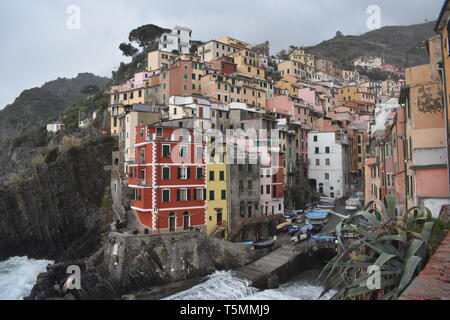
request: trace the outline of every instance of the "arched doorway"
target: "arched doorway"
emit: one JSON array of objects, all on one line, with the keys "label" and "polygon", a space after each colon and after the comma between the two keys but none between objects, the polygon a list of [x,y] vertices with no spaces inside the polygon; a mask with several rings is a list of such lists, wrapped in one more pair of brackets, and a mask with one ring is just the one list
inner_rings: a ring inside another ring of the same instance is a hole
[{"label": "arched doorway", "polygon": [[176,230],[176,214],[174,213],[170,213],[169,218],[169,231],[171,232],[175,232]]},{"label": "arched doorway", "polygon": [[183,223],[184,229],[185,231],[190,230],[190,216],[188,212],[185,212],[183,215]]}]

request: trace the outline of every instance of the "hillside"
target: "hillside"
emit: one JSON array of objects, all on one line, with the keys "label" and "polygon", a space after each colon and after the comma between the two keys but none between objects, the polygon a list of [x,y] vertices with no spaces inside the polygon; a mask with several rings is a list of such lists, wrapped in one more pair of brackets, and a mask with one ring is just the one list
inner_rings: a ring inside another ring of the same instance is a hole
[{"label": "hillside", "polygon": [[51,118],[57,117],[66,109],[79,100],[87,97],[86,94],[81,93],[81,90],[88,85],[94,85],[102,89],[106,87],[110,80],[107,78],[99,77],[89,73],[80,73],[76,78],[68,79],[62,78],[46,83],[41,88],[35,88],[23,91],[17,99],[11,104],[0,110],[0,143],[5,142],[23,133],[31,128],[42,125]]},{"label": "hillside", "polygon": [[393,64],[403,67],[406,67],[428,63],[427,53],[423,43],[427,39],[435,35],[433,31],[434,22],[426,23],[408,26],[390,26],[381,28],[364,34],[359,36],[350,36],[336,37],[330,40],[325,41],[315,46],[305,48],[306,52],[313,54],[318,57],[330,60],[336,62],[342,67],[348,66],[352,60],[360,56],[366,55],[381,56],[385,57],[386,63]]}]

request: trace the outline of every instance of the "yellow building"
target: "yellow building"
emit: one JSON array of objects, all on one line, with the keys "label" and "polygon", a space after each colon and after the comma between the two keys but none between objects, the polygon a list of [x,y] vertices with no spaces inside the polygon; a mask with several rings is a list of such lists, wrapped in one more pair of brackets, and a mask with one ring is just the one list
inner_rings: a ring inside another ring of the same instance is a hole
[{"label": "yellow building", "polygon": [[252,47],[252,45],[243,41],[226,36],[227,37],[222,37],[219,39],[219,43],[220,42],[233,46],[243,49],[251,49]]},{"label": "yellow building", "polygon": [[261,79],[265,79],[266,75],[265,74],[265,69],[261,65],[259,60],[259,56],[258,52],[253,50],[247,49],[242,49],[238,51],[229,55],[229,56],[234,58],[234,62],[237,67],[237,72]]},{"label": "yellow building", "polygon": [[218,59],[224,56],[227,56],[240,50],[240,48],[235,46],[223,43],[215,40],[210,40],[212,41],[207,42],[200,46],[198,48],[197,54],[206,62],[210,62],[214,60]]},{"label": "yellow building", "polygon": [[276,83],[276,85],[278,88],[287,92],[289,96],[292,96],[297,97],[298,95],[298,90],[302,88],[302,85],[297,83],[297,80],[295,76],[286,76]]},{"label": "yellow building", "polygon": [[349,86],[341,88],[338,91],[338,102],[340,103],[344,103],[350,101],[354,101],[371,103],[375,103],[376,99],[376,96],[370,88],[355,86]]},{"label": "yellow building", "polygon": [[306,66],[297,62],[289,60],[288,60],[281,62],[278,66],[278,70],[282,77],[287,76],[294,76],[299,78],[303,77],[307,77],[306,76],[307,69]]},{"label": "yellow building", "polygon": [[147,71],[158,70],[164,67],[168,67],[179,55],[175,53],[166,52],[157,50],[158,51],[153,51],[148,53],[148,60]]},{"label": "yellow building", "polygon": [[226,157],[217,152],[213,158],[208,159],[207,164],[206,180],[207,188],[206,207],[207,205],[207,234],[211,236],[216,236],[226,238],[229,232],[228,227],[229,218],[228,215],[229,199],[228,176],[228,166],[226,163]]},{"label": "yellow building", "polygon": [[305,53],[306,52],[302,49],[297,49],[290,54],[289,57],[290,60],[298,63],[305,66],[306,71],[311,73],[314,72],[315,68],[315,59],[314,55]]}]

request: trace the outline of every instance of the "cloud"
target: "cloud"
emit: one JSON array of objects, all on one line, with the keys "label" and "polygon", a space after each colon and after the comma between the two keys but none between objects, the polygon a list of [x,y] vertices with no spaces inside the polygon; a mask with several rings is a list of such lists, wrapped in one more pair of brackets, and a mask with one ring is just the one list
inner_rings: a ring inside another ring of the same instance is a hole
[{"label": "cloud", "polygon": [[[108,0],[64,0],[60,1],[48,0],[17,0],[13,2],[0,1],[0,28],[2,36],[2,49],[0,53],[0,59],[3,63],[0,75],[0,108],[13,101],[22,90],[41,85],[45,82],[60,77],[74,77],[80,72],[91,72],[108,77],[121,61],[128,61],[118,49],[120,43],[127,40],[129,31],[134,28],[144,24],[151,23],[170,28],[176,25],[190,26],[193,30],[193,38],[204,41],[228,35],[254,44],[269,40],[273,54],[290,45],[311,45],[333,37],[338,29],[345,34],[357,34],[367,32],[366,21],[368,17],[366,10],[369,5],[379,5],[381,10],[382,25],[405,25],[424,22],[425,19],[433,20],[437,17],[443,0],[404,0],[400,1],[380,0],[317,0],[313,1],[299,0],[257,0],[253,1],[231,0],[226,1],[200,0],[171,1],[149,0]],[[69,5],[78,5],[81,10],[81,30],[67,30],[66,23],[69,16],[66,11]]]}]

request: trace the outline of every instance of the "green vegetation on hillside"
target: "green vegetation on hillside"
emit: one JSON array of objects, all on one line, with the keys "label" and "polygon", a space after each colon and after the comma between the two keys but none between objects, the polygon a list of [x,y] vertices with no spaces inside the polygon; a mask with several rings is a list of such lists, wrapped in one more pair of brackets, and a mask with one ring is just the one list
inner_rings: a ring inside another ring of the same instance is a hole
[{"label": "green vegetation on hillside", "polygon": [[345,36],[341,35],[317,45],[305,48],[306,52],[313,54],[318,57],[330,60],[336,63],[342,68],[348,68],[352,60],[364,55],[381,56],[386,59],[386,63],[397,65],[401,67],[408,67],[428,63],[427,53],[423,43],[428,38],[435,36],[433,30],[434,22],[428,22],[426,23],[408,26],[390,26],[381,28],[364,34],[359,36]]}]

